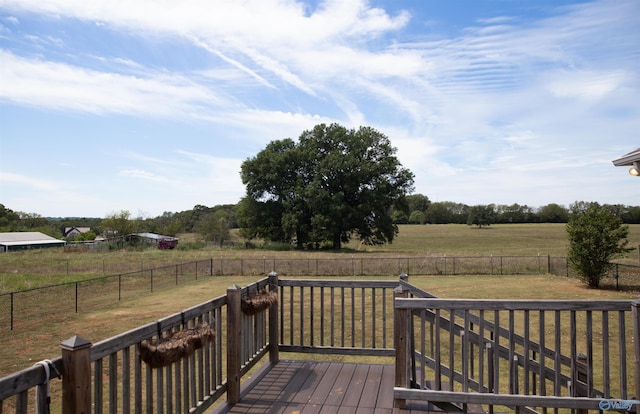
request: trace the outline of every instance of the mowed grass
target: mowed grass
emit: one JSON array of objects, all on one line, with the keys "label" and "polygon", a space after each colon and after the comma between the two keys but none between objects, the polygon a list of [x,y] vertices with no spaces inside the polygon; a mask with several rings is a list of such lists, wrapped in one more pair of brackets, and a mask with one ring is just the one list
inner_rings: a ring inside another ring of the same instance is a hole
[{"label": "mowed grass", "polygon": [[[8,292],[150,268],[212,258],[330,258],[342,255],[383,256],[420,256],[424,255],[471,256],[547,256],[566,257],[568,242],[565,224],[511,224],[494,225],[487,228],[452,224],[446,225],[400,225],[398,234],[393,243],[379,246],[365,246],[353,240],[340,251],[274,251],[259,249],[232,249],[210,246],[200,249],[180,249],[165,251],[150,249],[136,251],[66,252],[61,249],[48,249],[0,254],[0,293]],[[640,225],[630,225],[629,246],[636,249],[617,261],[627,264],[640,264],[637,248],[640,244]],[[197,234],[180,235],[182,246],[198,241]],[[237,236],[237,231],[232,231],[232,240],[242,244],[243,240]]]},{"label": "mowed grass", "polygon": [[[53,358],[60,355],[59,344],[74,335],[78,335],[94,343],[225,294],[228,287],[234,284],[245,286],[259,279],[255,277],[241,277],[225,276],[204,279],[185,285],[178,286],[170,291],[154,292],[136,299],[120,302],[107,309],[83,314],[75,314],[57,323],[44,324],[36,330],[4,332],[0,338],[0,377],[24,368],[40,360]],[[412,283],[440,297],[451,298],[541,299],[588,299],[609,300],[638,298],[640,295],[622,292],[589,289],[577,280],[568,278],[548,275],[530,276],[464,276],[414,276],[409,279]]]},{"label": "mowed grass", "polygon": [[[566,229],[566,224],[546,224],[502,224],[479,228],[472,226],[454,224],[440,225],[399,225],[399,234],[392,244],[377,246],[359,246],[362,251],[387,253],[400,252],[409,254],[430,255],[478,255],[511,256],[533,256],[540,255],[567,256],[568,240]],[[633,260],[638,264],[638,255],[637,248],[640,243],[640,225],[629,225],[629,245],[637,250],[626,255],[627,259]],[[349,247],[357,249],[357,244],[351,243]]]},{"label": "mowed grass", "polygon": [[[109,272],[110,265],[127,264],[134,269],[206,259],[212,257],[334,257],[342,254],[371,256],[446,255],[450,256],[479,255],[538,255],[565,256],[567,243],[565,224],[528,224],[524,225],[497,225],[482,229],[461,225],[400,225],[400,232],[393,244],[378,246],[361,246],[354,242],[349,244],[343,252],[305,251],[276,252],[261,250],[233,250],[214,248],[165,251],[154,250],[93,253],[68,253],[55,249],[0,254],[0,292],[11,291],[15,283],[30,284],[28,279],[37,280],[37,285],[53,284],[79,277],[93,277]],[[73,335],[80,335],[93,343],[224,294],[227,288],[233,284],[244,286],[257,280],[256,277],[225,276],[202,279],[188,284],[117,303],[109,308],[89,313],[73,315],[59,322],[42,324],[37,330],[23,331],[3,331],[0,337],[0,376],[22,369],[42,359],[54,358],[60,354],[59,344]],[[531,276],[411,276],[411,282],[438,296],[452,298],[558,299],[620,299],[639,298],[637,294],[604,290],[590,290],[577,280],[547,275]],[[630,229],[630,246],[640,245],[640,225],[632,225]],[[84,272],[67,274],[66,264],[83,267]],[[637,250],[628,255],[625,261],[635,265],[639,262]],[[59,268],[48,269],[55,263]]]}]

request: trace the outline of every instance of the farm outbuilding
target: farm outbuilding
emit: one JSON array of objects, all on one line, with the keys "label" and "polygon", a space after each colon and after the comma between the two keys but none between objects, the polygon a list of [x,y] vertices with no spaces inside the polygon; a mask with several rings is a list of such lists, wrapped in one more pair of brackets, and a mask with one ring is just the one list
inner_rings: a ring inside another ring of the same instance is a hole
[{"label": "farm outbuilding", "polygon": [[85,233],[90,231],[92,229],[89,227],[65,227],[64,233],[64,237],[69,238],[77,237],[80,234]]},{"label": "farm outbuilding", "polygon": [[129,240],[133,239],[137,239],[139,242],[139,244],[148,245],[156,245],[160,249],[172,249],[176,247],[178,243],[178,238],[152,233],[136,233],[128,236]]},{"label": "farm outbuilding", "polygon": [[66,242],[62,240],[59,240],[39,232],[4,232],[0,234],[0,252],[17,251],[53,247],[65,247]]}]

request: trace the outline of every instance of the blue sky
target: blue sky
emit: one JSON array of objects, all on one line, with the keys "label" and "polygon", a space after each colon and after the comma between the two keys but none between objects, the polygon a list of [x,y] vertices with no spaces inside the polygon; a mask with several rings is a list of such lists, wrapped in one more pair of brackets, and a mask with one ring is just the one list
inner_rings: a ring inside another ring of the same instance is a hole
[{"label": "blue sky", "polygon": [[245,192],[239,176],[240,164],[260,151],[272,140],[297,137],[315,124],[337,122],[348,127],[371,126],[388,135],[402,164],[415,173],[415,191],[435,201],[451,201],[469,204],[525,204],[536,208],[553,202],[567,206],[577,200],[640,206],[640,180],[610,162],[640,146],[640,3],[636,0],[575,1],[447,0],[402,1],[329,0],[312,2],[288,0],[139,0],[128,2],[93,0],[0,0],[0,203],[13,210],[49,216],[101,217],[126,209],[135,217],[152,217],[201,205],[236,204]]}]

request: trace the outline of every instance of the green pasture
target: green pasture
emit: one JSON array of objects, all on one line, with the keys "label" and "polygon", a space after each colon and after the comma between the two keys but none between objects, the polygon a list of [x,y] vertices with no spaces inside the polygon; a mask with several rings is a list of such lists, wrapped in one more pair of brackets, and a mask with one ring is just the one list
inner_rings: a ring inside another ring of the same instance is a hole
[{"label": "green pasture", "polygon": [[[532,256],[539,255],[566,256],[568,241],[564,224],[520,224],[496,225],[481,228],[459,224],[447,224],[445,225],[403,225],[399,227],[399,234],[392,244],[380,246],[360,246],[368,252],[382,252],[387,253],[400,252],[423,255],[491,255],[498,256],[523,255]],[[637,228],[637,238],[640,243],[640,226]],[[358,249],[357,245],[352,242],[349,246]]]},{"label": "green pasture", "polygon": [[[375,256],[419,256],[423,255],[472,256],[548,256],[565,257],[568,243],[564,224],[511,224],[495,225],[485,228],[462,225],[449,224],[445,225],[399,225],[399,233],[393,243],[379,246],[366,246],[352,240],[342,251],[280,251],[261,249],[235,249],[210,245],[199,248],[189,248],[199,241],[196,234],[180,234],[180,248],[173,250],[160,250],[154,249],[87,252],[73,252],[60,249],[46,249],[0,254],[0,293],[22,290],[43,286],[86,279],[211,258],[333,258],[345,255],[358,257]],[[639,264],[637,247],[640,243],[640,225],[630,225],[629,245],[636,248],[618,262],[629,264]],[[244,241],[237,237],[237,232],[232,232],[232,241],[242,246]]]},{"label": "green pasture", "polygon": [[[399,252],[428,255],[459,255],[534,256],[539,255],[566,256],[568,245],[567,233],[565,224],[499,224],[481,228],[458,224],[432,225],[399,225],[399,234],[392,244],[380,246],[363,246],[367,252],[382,252],[386,253]],[[638,257],[637,248],[640,243],[640,225],[629,225],[629,246],[636,247],[635,251],[626,256],[638,263]],[[350,247],[357,248],[355,244],[351,242]]]}]

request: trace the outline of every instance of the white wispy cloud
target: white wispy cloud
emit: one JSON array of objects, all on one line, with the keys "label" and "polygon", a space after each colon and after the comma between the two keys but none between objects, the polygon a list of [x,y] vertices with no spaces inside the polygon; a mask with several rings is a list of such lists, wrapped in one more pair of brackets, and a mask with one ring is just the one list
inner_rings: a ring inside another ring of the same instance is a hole
[{"label": "white wispy cloud", "polygon": [[24,186],[39,190],[52,191],[56,191],[60,189],[59,183],[52,180],[48,180],[36,177],[4,171],[0,171],[0,183],[7,186],[14,185]]},{"label": "white wispy cloud", "polygon": [[590,100],[595,100],[601,98],[625,84],[630,77],[623,71],[618,70],[608,71],[576,71],[560,70],[562,71],[553,72],[548,75],[547,85],[550,91],[556,96],[563,98],[574,98]]},{"label": "white wispy cloud", "polygon": [[194,153],[189,151],[180,150],[178,153],[197,165],[197,170],[201,172],[196,180],[189,185],[194,191],[201,191],[204,189],[212,189],[210,191],[235,193],[236,197],[242,196],[237,190],[241,187],[240,170],[240,166],[243,160],[224,157],[219,157],[207,154]]},{"label": "white wispy cloud", "polygon": [[0,60],[4,63],[0,68],[3,86],[0,90],[0,98],[20,104],[95,113],[99,114],[110,113],[164,116],[183,116],[199,112],[202,102],[220,104],[221,100],[213,92],[202,87],[179,75],[149,74],[148,78],[142,78],[92,70],[57,62],[21,57],[9,52],[0,50]]},{"label": "white wispy cloud", "polygon": [[8,17],[3,17],[2,20],[12,24],[13,25],[18,25],[20,22],[18,18],[14,16],[6,16]]},{"label": "white wispy cloud", "polygon": [[145,170],[137,169],[126,169],[119,172],[119,174],[123,176],[132,178],[152,181],[159,182],[171,182],[168,178]]}]

